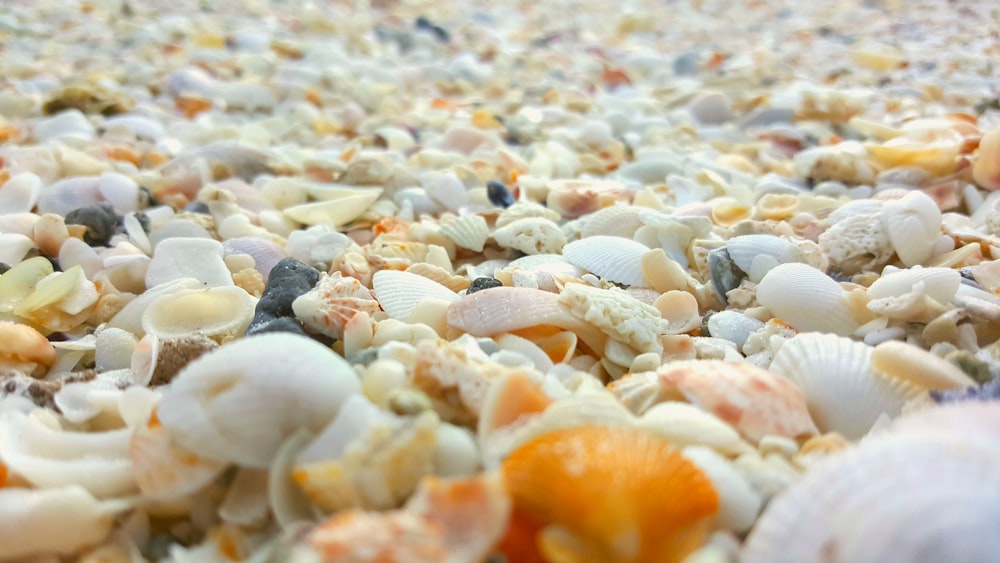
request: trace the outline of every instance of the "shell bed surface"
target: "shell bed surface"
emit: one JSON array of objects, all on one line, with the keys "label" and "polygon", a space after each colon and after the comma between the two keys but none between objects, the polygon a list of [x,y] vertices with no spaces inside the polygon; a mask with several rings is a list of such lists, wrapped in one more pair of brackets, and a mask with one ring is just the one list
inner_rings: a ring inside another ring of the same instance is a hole
[{"label": "shell bed surface", "polygon": [[498,2],[443,0],[6,0],[0,20],[0,561],[498,563],[988,561],[1000,552],[996,520],[1000,479],[1000,102],[998,10],[988,2],[723,0]]}]

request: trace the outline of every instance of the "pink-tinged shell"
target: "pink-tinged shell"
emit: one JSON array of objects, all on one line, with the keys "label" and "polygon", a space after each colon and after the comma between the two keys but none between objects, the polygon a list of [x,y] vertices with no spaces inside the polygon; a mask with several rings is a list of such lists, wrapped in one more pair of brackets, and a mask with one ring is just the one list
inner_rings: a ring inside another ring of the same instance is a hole
[{"label": "pink-tinged shell", "polygon": [[592,213],[604,207],[612,206],[616,201],[630,202],[633,194],[625,185],[613,181],[599,180],[556,180],[549,183],[549,191],[546,198],[546,206],[550,209],[557,211],[565,218],[571,219]]},{"label": "pink-tinged shell", "polygon": [[796,438],[815,435],[818,431],[809,414],[803,393],[790,381],[766,370],[746,363],[707,360],[674,362],[663,365],[656,373],[662,386],[674,390],[693,404],[717,416],[734,427],[749,440],[755,442],[768,435]]},{"label": "pink-tinged shell", "polygon": [[335,272],[331,275],[324,275],[315,288],[297,298],[291,306],[296,316],[308,330],[342,340],[347,324],[359,313],[375,314],[381,310],[371,291],[353,277],[345,277],[339,272]]},{"label": "pink-tinged shell", "polygon": [[247,254],[255,260],[255,268],[266,280],[271,270],[275,264],[288,256],[288,252],[276,243],[265,239],[254,237],[236,237],[223,242],[224,253],[225,257],[232,254]]}]

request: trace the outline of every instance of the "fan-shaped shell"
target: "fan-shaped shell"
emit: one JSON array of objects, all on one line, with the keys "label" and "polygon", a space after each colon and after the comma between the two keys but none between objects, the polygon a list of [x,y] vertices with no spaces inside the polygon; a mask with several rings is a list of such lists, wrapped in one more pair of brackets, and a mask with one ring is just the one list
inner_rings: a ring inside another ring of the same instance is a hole
[{"label": "fan-shaped shell", "polygon": [[635,562],[640,561],[678,562],[703,543],[719,504],[718,495],[705,475],[667,443],[640,430],[619,427],[581,426],[542,434],[514,451],[503,463],[502,473],[513,502],[511,525],[500,548],[511,561],[559,560]]},{"label": "fan-shaped shell", "polygon": [[869,563],[884,561],[988,561],[996,556],[1000,541],[994,524],[1000,513],[1000,452],[995,443],[963,438],[961,432],[946,436],[900,436],[874,440],[836,456],[807,474],[769,504],[744,544],[743,559],[746,563],[793,563],[825,561],[834,553],[838,560]]},{"label": "fan-shaped shell", "polygon": [[571,263],[587,270],[602,278],[612,281],[640,287],[644,287],[648,285],[642,271],[641,264],[642,255],[651,249],[640,243],[619,237],[609,236],[594,236],[569,243],[563,249],[563,257]]},{"label": "fan-shaped shell", "polygon": [[920,387],[873,372],[871,362],[872,348],[856,341],[830,334],[798,334],[784,343],[775,356],[769,370],[789,378],[802,390],[814,421],[821,432],[836,432],[852,440],[862,438],[883,413],[895,418],[899,415],[905,402],[922,391]]},{"label": "fan-shaped shell", "polygon": [[644,224],[640,217],[641,213],[648,210],[628,205],[614,205],[599,210],[581,219],[581,228],[580,235],[583,239],[602,235],[619,237],[631,239],[637,230]]},{"label": "fan-shaped shell", "polygon": [[142,327],[146,333],[165,339],[184,337],[193,333],[200,333],[220,342],[243,334],[253,317],[257,300],[241,288],[234,286],[224,286],[198,290],[183,290],[162,296],[151,303],[142,315]]},{"label": "fan-shaped shell", "polygon": [[440,229],[442,234],[453,242],[456,246],[478,252],[482,251],[490,234],[489,228],[484,218],[479,215],[462,215],[446,221],[442,220]]},{"label": "fan-shaped shell", "polygon": [[[777,236],[763,235],[744,235],[735,237],[727,241],[726,247],[731,258],[741,270],[749,274],[754,270],[753,265],[758,256],[765,256],[773,258],[778,264],[793,262],[804,262],[804,257],[800,249],[787,240]],[[760,277],[751,276],[751,281],[759,281]]]},{"label": "fan-shaped shell", "polygon": [[327,224],[335,228],[349,223],[363,214],[381,196],[382,188],[331,188],[314,194],[320,201],[291,206],[284,209],[284,213],[288,218],[306,225]]},{"label": "fan-shaped shell", "polygon": [[456,293],[445,286],[423,276],[403,271],[387,270],[382,270],[374,274],[372,284],[378,302],[388,315],[393,319],[406,320],[422,300],[428,298],[440,299],[449,302],[459,301],[460,297]]},{"label": "fan-shaped shell", "polygon": [[912,191],[900,199],[888,201],[882,207],[881,219],[884,228],[900,261],[907,267],[925,263],[932,255],[941,232],[942,213],[931,197],[920,191]]},{"label": "fan-shaped shell", "polygon": [[833,280],[818,270],[804,264],[790,263],[778,265],[768,272],[758,285],[756,294],[758,302],[769,309],[775,315],[799,331],[826,332],[847,336],[854,332],[861,324],[857,321],[846,303],[846,292]]},{"label": "fan-shaped shell", "polygon": [[284,439],[302,426],[318,433],[336,414],[341,405],[350,395],[360,392],[360,384],[349,364],[334,352],[309,338],[288,333],[266,333],[236,340],[200,357],[186,366],[173,382],[160,401],[158,415],[163,425],[180,445],[206,457],[237,462],[247,466],[267,468]]}]

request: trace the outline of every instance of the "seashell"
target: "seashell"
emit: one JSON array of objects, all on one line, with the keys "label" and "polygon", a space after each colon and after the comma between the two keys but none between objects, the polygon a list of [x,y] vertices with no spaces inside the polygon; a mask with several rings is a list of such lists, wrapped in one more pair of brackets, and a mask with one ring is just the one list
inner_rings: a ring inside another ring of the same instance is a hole
[{"label": "seashell", "polygon": [[793,166],[798,176],[807,178],[817,183],[828,180],[837,180],[849,185],[866,184],[873,184],[875,177],[875,169],[865,160],[865,147],[855,142],[843,142],[836,145],[815,147],[798,152],[793,159]]},{"label": "seashell", "polygon": [[602,235],[631,239],[637,230],[644,224],[639,216],[644,211],[640,208],[627,205],[614,205],[601,209],[581,219],[582,224],[580,234],[581,239]]},{"label": "seashell", "polygon": [[100,372],[128,368],[131,362],[131,358],[138,341],[132,333],[116,328],[107,328],[97,333],[95,362],[97,371]]},{"label": "seashell", "polygon": [[233,286],[224,286],[205,289],[183,290],[168,293],[151,302],[142,315],[142,328],[145,333],[163,339],[181,338],[195,333],[203,335],[219,342],[226,341],[244,333],[252,320],[257,300],[240,288]]},{"label": "seashell", "polygon": [[145,280],[147,287],[152,288],[165,283],[183,278],[194,278],[207,287],[233,286],[233,282],[231,274],[223,259],[224,251],[223,245],[217,241],[208,239],[183,237],[166,239],[156,244],[153,256],[148,267]]},{"label": "seashell", "polygon": [[652,305],[656,308],[668,323],[667,334],[678,334],[687,332],[701,326],[702,322],[697,300],[692,294],[684,291],[672,290],[664,293],[655,299]]},{"label": "seashell", "polygon": [[[645,411],[638,421],[638,427],[679,447],[694,446],[705,446],[725,455],[737,455],[753,451],[753,447],[743,440],[735,429],[715,416],[687,403],[672,401],[666,401],[655,405]],[[609,388],[619,383],[644,374],[636,374],[613,382]],[[622,397],[627,395],[617,395],[626,388],[620,385],[614,387],[617,396]]]},{"label": "seashell", "polygon": [[49,140],[70,138],[85,139],[93,139],[95,135],[95,128],[81,111],[77,109],[68,109],[48,118],[40,120],[33,126],[32,135],[35,141],[42,143]]},{"label": "seashell", "polygon": [[735,311],[728,310],[715,313],[707,317],[707,327],[711,336],[724,339],[734,343],[738,348],[742,348],[751,334],[761,329],[765,326],[761,321],[742,313]]},{"label": "seashell", "polygon": [[499,476],[492,474],[463,479],[439,479],[432,477],[425,478],[403,509],[383,512],[344,511],[310,530],[303,540],[311,553],[303,557],[331,560],[368,561],[426,561],[429,557],[442,563],[460,563],[486,559],[506,528],[510,513],[510,504]]},{"label": "seashell", "polygon": [[830,264],[838,268],[842,273],[852,274],[867,270],[876,270],[890,261],[895,251],[881,220],[880,213],[850,216],[835,223],[819,236],[818,242],[823,252],[829,259]]},{"label": "seashell", "polygon": [[397,506],[414,492],[420,479],[433,471],[433,448],[436,438],[437,416],[432,412],[425,412],[415,417],[401,417],[379,409],[361,395],[354,395],[345,401],[337,416],[298,456],[292,477],[317,507],[332,513],[347,508],[387,509]]},{"label": "seashell", "polygon": [[913,191],[901,198],[886,202],[882,208],[881,219],[885,231],[900,261],[908,267],[924,263],[932,256],[941,232],[941,213],[933,199],[919,191]]},{"label": "seashell", "polygon": [[443,477],[469,477],[475,475],[480,468],[480,459],[478,447],[472,433],[467,429],[447,423],[440,423],[437,429],[433,463],[435,475]]},{"label": "seashell", "polygon": [[241,468],[236,474],[219,509],[219,516],[225,523],[242,526],[259,526],[267,522],[270,510],[267,488],[268,482],[268,470]]},{"label": "seashell", "polygon": [[948,268],[925,268],[917,267],[904,270],[886,269],[881,277],[874,282],[868,289],[868,295],[871,300],[899,297],[913,291],[915,285],[922,284],[924,293],[931,298],[942,304],[949,304],[954,300],[961,282],[961,277],[958,271]]},{"label": "seashell", "polygon": [[836,432],[851,440],[856,440],[866,435],[879,418],[885,415],[895,418],[902,412],[903,405],[922,390],[916,385],[874,372],[872,366],[872,348],[849,339],[830,334],[798,334],[785,342],[775,355],[769,369],[775,373],[785,376],[802,390],[814,421],[821,432]]},{"label": "seashell", "polygon": [[955,365],[923,349],[898,341],[888,341],[877,345],[872,353],[871,362],[874,369],[886,375],[906,381],[925,389],[938,390],[953,389],[976,386],[976,382]]},{"label": "seashell", "polygon": [[238,462],[243,466],[267,468],[284,439],[301,426],[318,433],[333,417],[351,394],[360,393],[360,384],[350,366],[339,356],[309,338],[286,333],[266,333],[236,340],[189,363],[173,381],[161,400],[158,409],[158,417],[178,444],[208,458]]},{"label": "seashell", "polygon": [[767,307],[773,314],[799,331],[806,332],[829,332],[843,336],[851,335],[862,323],[855,318],[847,304],[847,293],[833,280],[814,268],[800,263],[789,263],[776,266],[765,275],[758,285],[756,293],[757,301],[763,306]]},{"label": "seashell", "polygon": [[484,218],[478,215],[462,215],[449,220],[441,220],[441,233],[453,242],[456,246],[478,252],[482,252],[486,242],[490,235],[489,228]]},{"label": "seashell", "polygon": [[98,188],[103,200],[111,204],[117,212],[121,214],[137,211],[139,202],[139,187],[135,180],[122,174],[113,172],[107,172],[100,175],[98,182]]},{"label": "seashell", "polygon": [[289,255],[287,251],[275,242],[257,237],[236,237],[223,242],[224,255],[241,254],[246,254],[254,258],[254,268],[266,279],[274,265]]},{"label": "seashell", "polygon": [[296,298],[291,305],[296,318],[311,332],[322,334],[337,339],[343,339],[346,325],[356,315],[360,313],[376,314],[382,310],[369,289],[365,287],[355,278],[345,277],[339,272],[335,272],[331,275],[322,274],[320,280],[313,289]]},{"label": "seashell", "polygon": [[733,466],[730,461],[711,449],[699,446],[690,446],[683,449],[682,454],[709,478],[719,497],[719,510],[716,522],[718,528],[743,534],[751,528],[763,504],[763,496],[753,489],[746,480]]},{"label": "seashell", "polygon": [[284,212],[286,216],[295,221],[310,226],[320,224],[325,224],[334,228],[338,228],[354,220],[363,214],[382,194],[382,188],[331,188],[320,193],[317,197],[320,201],[312,203],[306,203],[285,208]]},{"label": "seashell", "polygon": [[495,230],[491,235],[497,244],[504,248],[511,248],[529,254],[548,254],[559,253],[566,244],[566,236],[555,222],[540,217],[530,217],[517,220]]},{"label": "seashell", "polygon": [[65,216],[74,210],[98,204],[104,199],[100,191],[100,182],[98,176],[80,176],[60,180],[42,189],[37,202],[37,212],[41,215],[49,213]]},{"label": "seashell", "polygon": [[865,147],[875,162],[883,168],[889,168],[903,166],[915,166],[923,169],[936,176],[942,176],[953,172],[955,168],[955,160],[964,141],[962,135],[951,129],[929,129],[922,131],[912,131],[895,137],[881,144],[868,143]]},{"label": "seashell", "polygon": [[4,371],[11,370],[20,372],[35,377],[42,377],[45,373],[56,361],[56,353],[51,343],[40,333],[32,327],[14,322],[0,321],[0,366]]},{"label": "seashell", "polygon": [[137,489],[127,451],[131,430],[127,429],[88,433],[63,430],[52,412],[38,410],[28,415],[17,412],[5,413],[0,428],[0,456],[11,471],[23,477],[38,488],[52,488],[76,485],[81,486],[96,497],[103,498],[127,495]]},{"label": "seashell", "polygon": [[167,429],[163,427],[155,410],[145,422],[135,429],[128,446],[128,453],[134,475],[139,488],[143,494],[156,499],[177,499],[198,491],[217,477],[227,467],[228,462],[203,457],[178,444]]},{"label": "seashell", "polygon": [[631,198],[631,193],[624,185],[614,181],[606,180],[592,180],[566,179],[547,182],[548,190],[545,201],[546,207],[560,214],[563,218],[571,219],[590,214],[601,208],[611,206],[617,201],[629,202]]},{"label": "seashell", "polygon": [[[933,559],[947,560],[990,561],[999,544],[989,523],[996,511],[1000,481],[1000,453],[995,446],[954,433],[947,436],[904,436],[881,438],[844,452],[817,467],[768,504],[745,543],[741,558],[748,563],[818,561],[833,551],[844,561],[872,562],[889,560],[923,561],[933,552]],[[892,475],[892,479],[873,479],[871,475]]]},{"label": "seashell", "polygon": [[468,277],[450,273],[448,270],[430,263],[422,262],[409,266],[405,271],[409,273],[416,274],[441,284],[455,292],[459,292],[466,289],[472,284]]},{"label": "seashell", "polygon": [[641,265],[642,256],[651,249],[642,244],[628,239],[610,236],[595,236],[568,243],[563,250],[563,257],[574,265],[585,269],[603,278],[616,282],[645,288],[647,284]]},{"label": "seashell", "polygon": [[683,399],[717,416],[737,429],[743,435],[755,443],[768,434],[793,438],[816,434],[817,430],[809,414],[803,393],[791,382],[768,371],[746,363],[706,360],[673,362],[662,365],[656,372],[660,388],[657,393],[660,398]]},{"label": "seashell", "polygon": [[203,287],[199,281],[193,278],[180,278],[151,288],[139,296],[130,301],[117,313],[110,320],[108,326],[123,329],[139,337],[143,336],[145,332],[142,326],[142,316],[150,304],[162,296],[181,291],[196,289]]},{"label": "seashell", "polygon": [[799,248],[787,240],[777,236],[759,235],[745,235],[731,238],[726,242],[726,249],[730,257],[741,270],[749,274],[754,270],[754,274],[761,274],[749,276],[751,281],[758,284],[763,275],[758,268],[753,267],[759,256],[767,256],[773,258],[777,264],[796,262],[805,262],[805,257]]},{"label": "seashell", "polygon": [[537,437],[518,448],[503,463],[502,474],[513,503],[512,522],[498,548],[510,561],[558,560],[679,561],[704,543],[719,505],[719,499],[708,478],[689,461],[665,442],[638,430],[618,427],[584,426],[552,431]]},{"label": "seashell", "polygon": [[267,491],[272,512],[277,523],[284,528],[293,526],[296,522],[311,521],[314,513],[310,500],[296,484],[292,477],[292,472],[296,457],[316,436],[306,429],[299,429],[285,440],[277,451],[274,459],[270,466]]},{"label": "seashell", "polygon": [[30,212],[34,207],[42,190],[42,181],[35,173],[25,172],[13,176],[0,186],[0,215],[7,215]]},{"label": "seashell", "polygon": [[972,177],[976,184],[985,189],[993,191],[1000,189],[1000,128],[995,127],[984,133],[979,142],[978,154],[972,168]]},{"label": "seashell", "polygon": [[382,270],[375,273],[372,279],[372,284],[375,296],[382,308],[391,318],[404,320],[410,317],[414,310],[421,301],[427,298],[439,299],[450,302],[458,301],[460,297],[453,291],[441,284],[419,275],[413,273],[390,270]]},{"label": "seashell", "polygon": [[69,331],[79,326],[90,314],[98,300],[99,295],[95,284],[87,279],[81,267],[75,266],[63,272],[55,273],[39,281],[34,291],[14,308],[15,314],[34,323],[46,331]]},{"label": "seashell", "polygon": [[523,201],[518,202],[503,210],[497,218],[495,222],[495,227],[499,229],[517,220],[529,218],[541,218],[556,222],[561,219],[560,214],[534,202]]},{"label": "seashell", "polygon": [[68,556],[87,546],[101,541],[111,532],[120,515],[131,508],[131,503],[121,500],[99,501],[82,487],[73,485],[59,488],[33,489],[8,487],[0,489],[0,522],[5,523],[0,528],[0,558],[11,560],[54,553]]},{"label": "seashell", "polygon": [[36,248],[36,246],[32,239],[22,234],[12,233],[0,233],[0,262],[10,265],[19,263],[24,260],[25,256],[30,252]]}]

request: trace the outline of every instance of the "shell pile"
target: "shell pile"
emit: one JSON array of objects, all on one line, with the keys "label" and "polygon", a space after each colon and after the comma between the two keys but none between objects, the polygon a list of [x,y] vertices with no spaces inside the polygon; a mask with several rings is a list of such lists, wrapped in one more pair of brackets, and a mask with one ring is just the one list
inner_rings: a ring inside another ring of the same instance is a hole
[{"label": "shell pile", "polygon": [[0,561],[164,562],[735,563],[996,561],[1000,550],[1000,90],[997,8],[988,2],[725,0],[586,2],[182,0],[4,0],[0,20]]}]

